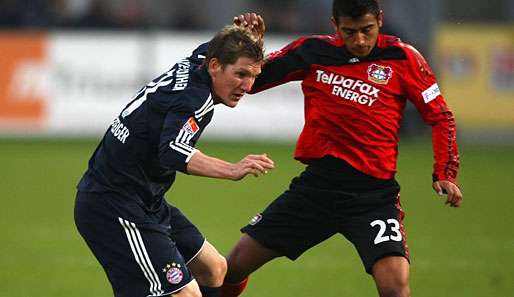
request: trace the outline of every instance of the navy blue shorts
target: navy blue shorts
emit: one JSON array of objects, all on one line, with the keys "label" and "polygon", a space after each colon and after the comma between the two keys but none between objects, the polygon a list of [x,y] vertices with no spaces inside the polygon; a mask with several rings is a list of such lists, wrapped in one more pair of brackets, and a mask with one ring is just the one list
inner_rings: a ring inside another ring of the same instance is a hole
[{"label": "navy blue shorts", "polygon": [[306,171],[292,181],[289,189],[276,199],[261,213],[256,215],[241,231],[246,233],[264,246],[294,260],[307,250],[329,238],[335,234],[340,233],[353,243],[357,250],[367,273],[371,273],[373,264],[382,257],[389,255],[398,255],[409,259],[409,255],[403,222],[404,214],[399,201],[399,188],[397,184],[380,189],[366,192],[348,192],[340,190],[341,186]]},{"label": "navy blue shorts", "polygon": [[194,225],[176,208],[164,201],[159,211],[155,213],[148,213],[135,202],[111,193],[92,193],[78,192],[76,197],[75,212],[75,223],[80,233],[95,256],[103,267],[111,284],[116,297],[166,296],[178,291],[191,282],[194,278],[186,265],[200,252],[205,241],[204,237]]}]

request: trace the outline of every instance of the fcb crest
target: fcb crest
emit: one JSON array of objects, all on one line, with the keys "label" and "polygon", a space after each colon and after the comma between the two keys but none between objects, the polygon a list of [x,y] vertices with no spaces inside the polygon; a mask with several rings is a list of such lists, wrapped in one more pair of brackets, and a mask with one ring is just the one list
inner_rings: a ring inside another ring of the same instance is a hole
[{"label": "fcb crest", "polygon": [[170,263],[172,264],[167,264],[165,268],[163,268],[162,272],[166,273],[166,278],[169,283],[173,284],[177,284],[181,282],[183,278],[183,273],[180,268],[181,268],[181,265],[176,263]]},{"label": "fcb crest", "polygon": [[387,84],[392,76],[393,75],[393,71],[391,67],[387,66],[383,66],[375,64],[373,64],[368,67],[368,80],[369,80],[378,84]]}]

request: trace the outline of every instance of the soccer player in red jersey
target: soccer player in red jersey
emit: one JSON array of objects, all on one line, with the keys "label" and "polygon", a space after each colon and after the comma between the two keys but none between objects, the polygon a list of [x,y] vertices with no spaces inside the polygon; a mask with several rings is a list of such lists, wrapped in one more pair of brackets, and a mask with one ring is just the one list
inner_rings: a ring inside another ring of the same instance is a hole
[{"label": "soccer player in red jersey", "polygon": [[[376,0],[333,0],[333,21],[336,35],[302,37],[268,56],[252,91],[257,92],[294,80],[301,80],[305,101],[305,124],[296,146],[295,158],[307,165],[304,171],[293,179],[288,189],[242,229],[243,235],[228,257],[228,271],[221,297],[236,297],[245,289],[250,274],[274,258],[284,256],[294,260],[307,250],[337,233],[344,235],[356,247],[366,272],[372,275],[380,296],[410,297],[409,278],[409,254],[403,222],[404,213],[400,205],[399,186],[395,178],[400,122],[407,100],[413,103],[426,123],[432,127],[432,138],[435,161],[432,188],[440,195],[446,194],[446,204],[459,208],[463,197],[456,182],[459,165],[455,121],[442,96],[433,72],[421,54],[411,46],[392,36],[379,34],[383,21],[383,13]],[[264,21],[253,13],[235,17],[235,24],[251,27],[260,34],[264,34]]]}]

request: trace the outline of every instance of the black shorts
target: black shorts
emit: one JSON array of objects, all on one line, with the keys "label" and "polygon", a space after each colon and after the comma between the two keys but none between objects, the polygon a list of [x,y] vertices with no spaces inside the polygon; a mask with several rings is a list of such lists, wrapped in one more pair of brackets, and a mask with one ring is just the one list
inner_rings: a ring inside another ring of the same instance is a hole
[{"label": "black shorts", "polygon": [[399,187],[396,182],[391,186],[367,192],[348,192],[337,189],[343,186],[333,184],[325,179],[306,170],[300,176],[293,179],[290,188],[269,205],[264,212],[255,216],[241,231],[255,239],[264,246],[294,260],[307,250],[329,238],[335,234],[340,233],[353,243],[359,254],[367,273],[371,274],[371,270],[374,263],[381,258],[388,255],[398,255],[409,259],[408,250],[403,222],[404,214],[399,202]]},{"label": "black shorts", "polygon": [[123,297],[166,296],[178,291],[193,280],[191,273],[186,266],[200,251],[205,241],[204,237],[194,225],[177,209],[164,201],[159,211],[155,213],[147,213],[135,202],[111,193],[93,193],[77,192],[75,208],[75,223],[80,233],[93,253],[105,270],[116,297]]}]

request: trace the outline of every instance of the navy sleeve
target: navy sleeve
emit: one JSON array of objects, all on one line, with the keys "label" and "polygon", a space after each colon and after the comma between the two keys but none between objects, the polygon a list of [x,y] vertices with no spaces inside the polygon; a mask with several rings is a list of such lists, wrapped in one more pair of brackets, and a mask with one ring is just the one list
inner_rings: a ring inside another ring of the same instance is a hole
[{"label": "navy sleeve", "polygon": [[182,111],[177,112],[173,111],[170,111],[165,118],[160,139],[159,152],[159,157],[161,165],[186,173],[187,173],[187,164],[195,152],[198,151],[193,147],[200,133],[200,127],[195,118],[193,113]]},{"label": "navy sleeve", "polygon": [[194,146],[198,140],[203,131],[210,121],[214,107],[212,98],[209,89],[204,89],[192,87],[187,89],[181,93],[179,97],[175,99],[177,103],[167,112],[162,125],[162,129],[159,142],[159,156],[160,164],[165,167],[187,173],[187,164],[197,150]]}]

